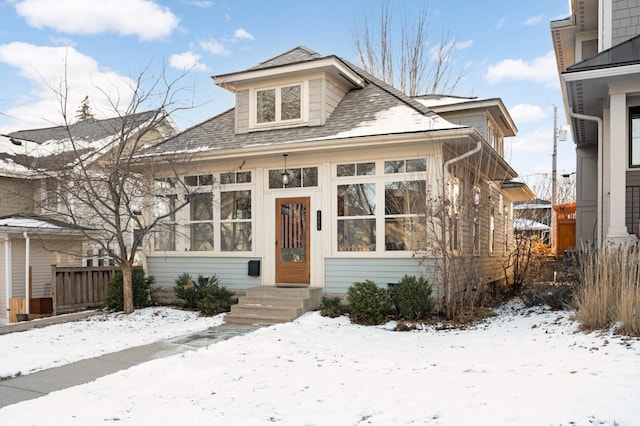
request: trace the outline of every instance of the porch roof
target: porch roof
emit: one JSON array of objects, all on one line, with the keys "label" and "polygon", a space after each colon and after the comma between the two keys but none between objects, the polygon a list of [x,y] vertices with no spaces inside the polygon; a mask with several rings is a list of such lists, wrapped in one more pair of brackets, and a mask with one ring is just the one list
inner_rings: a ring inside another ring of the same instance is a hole
[{"label": "porch roof", "polygon": [[0,234],[12,236],[22,236],[24,232],[41,236],[52,235],[74,235],[81,236],[88,232],[92,231],[91,229],[49,218],[35,215],[16,214],[14,215],[0,217]]}]

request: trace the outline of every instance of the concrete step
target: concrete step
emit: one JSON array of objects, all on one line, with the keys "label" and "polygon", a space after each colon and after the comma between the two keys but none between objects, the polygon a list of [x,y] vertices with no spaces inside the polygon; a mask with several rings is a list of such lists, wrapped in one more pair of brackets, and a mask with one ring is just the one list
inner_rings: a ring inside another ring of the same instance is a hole
[{"label": "concrete step", "polygon": [[238,304],[231,307],[231,312],[225,316],[225,322],[236,324],[272,324],[292,321],[304,313],[314,309],[319,305],[322,295],[322,289],[306,287],[289,287],[262,286],[246,289],[246,295],[239,298]]},{"label": "concrete step", "polygon": [[301,315],[306,311],[301,307],[294,307],[263,305],[250,305],[238,304],[231,307],[231,314],[251,314],[260,317],[286,317],[292,319],[294,319]]}]

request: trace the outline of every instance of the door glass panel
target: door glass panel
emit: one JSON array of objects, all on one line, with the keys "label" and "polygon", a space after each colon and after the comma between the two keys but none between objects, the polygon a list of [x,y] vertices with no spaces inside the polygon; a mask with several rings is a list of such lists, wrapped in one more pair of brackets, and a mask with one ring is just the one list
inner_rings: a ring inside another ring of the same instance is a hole
[{"label": "door glass panel", "polygon": [[280,260],[284,262],[293,262],[297,263],[306,261],[306,214],[306,204],[302,203],[289,203],[287,204],[282,204],[280,210],[281,229],[280,242]]}]

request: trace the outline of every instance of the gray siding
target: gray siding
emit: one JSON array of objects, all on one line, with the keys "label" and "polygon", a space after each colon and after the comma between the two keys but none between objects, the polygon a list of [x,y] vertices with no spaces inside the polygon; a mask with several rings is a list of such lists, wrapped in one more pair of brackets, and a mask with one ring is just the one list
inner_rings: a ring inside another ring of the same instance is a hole
[{"label": "gray siding", "polygon": [[326,110],[325,115],[325,121],[331,115],[346,93],[346,91],[336,84],[330,80],[326,80],[325,102],[325,106]]},{"label": "gray siding", "polygon": [[325,293],[340,294],[346,293],[349,287],[355,282],[360,282],[368,279],[373,281],[381,287],[386,288],[388,283],[393,283],[397,282],[406,274],[410,275],[423,276],[431,282],[433,274],[433,269],[420,264],[419,259],[409,258],[331,258],[325,260]]},{"label": "gray siding", "polygon": [[248,275],[248,260],[259,260],[252,258],[206,258],[184,257],[148,257],[147,262],[148,274],[154,277],[156,286],[165,287],[174,287],[176,278],[183,273],[189,273],[192,277],[196,277],[200,274],[207,276],[211,276],[215,274],[218,278],[221,285],[231,290],[244,290],[247,288],[261,285],[261,277],[253,277]]},{"label": "gray siding", "polygon": [[451,123],[474,128],[488,141],[487,118],[485,114],[476,114],[472,115],[456,116],[452,114],[448,114],[444,117]]},{"label": "gray siding", "polygon": [[236,133],[247,133],[249,130],[249,120],[250,116],[249,111],[250,92],[247,88],[247,90],[241,90],[236,93],[236,102],[235,119]]},{"label": "gray siding", "polygon": [[4,216],[19,213],[34,213],[34,184],[30,181],[2,177],[0,180],[0,216]]},{"label": "gray siding", "polygon": [[326,121],[326,117],[324,113],[323,103],[324,97],[324,91],[325,81],[322,79],[309,80],[308,88],[309,92],[309,126],[317,126],[324,125]]},{"label": "gray siding", "polygon": [[640,34],[640,2],[637,0],[612,0],[612,47],[631,38],[639,34]]}]

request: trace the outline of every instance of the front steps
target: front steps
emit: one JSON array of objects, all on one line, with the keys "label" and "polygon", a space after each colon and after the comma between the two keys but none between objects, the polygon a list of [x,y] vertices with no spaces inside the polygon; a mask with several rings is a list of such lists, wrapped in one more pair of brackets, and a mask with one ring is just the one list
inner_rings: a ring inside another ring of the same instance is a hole
[{"label": "front steps", "polygon": [[239,298],[239,303],[231,307],[231,312],[225,316],[225,322],[235,324],[272,324],[290,322],[304,313],[315,309],[319,306],[322,295],[322,289],[309,287],[290,287],[260,286],[246,289],[246,295]]}]

